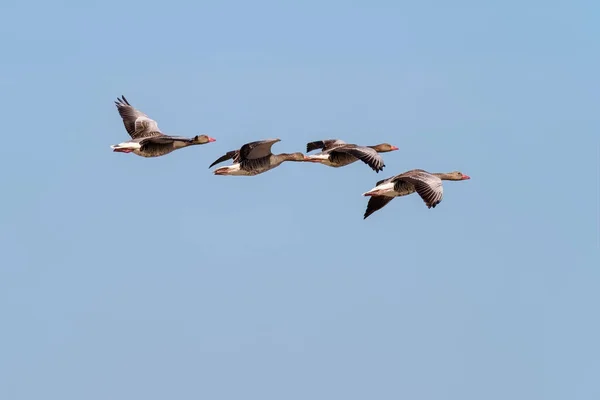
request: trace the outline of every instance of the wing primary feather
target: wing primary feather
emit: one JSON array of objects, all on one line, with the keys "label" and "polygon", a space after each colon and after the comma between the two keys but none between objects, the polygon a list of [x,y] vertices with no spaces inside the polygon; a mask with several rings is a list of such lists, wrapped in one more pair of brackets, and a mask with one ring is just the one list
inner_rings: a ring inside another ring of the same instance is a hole
[{"label": "wing primary feather", "polygon": [[229,159],[235,158],[236,154],[237,151],[233,150],[235,151],[230,151],[213,162],[208,168],[212,168],[215,165],[225,161]]},{"label": "wing primary feather", "polygon": [[315,141],[307,144],[306,151],[309,152],[319,149],[323,149],[325,146],[324,142],[322,141]]},{"label": "wing primary feather", "polygon": [[369,199],[363,218],[365,219],[375,212],[379,210],[388,204],[393,198],[389,196],[374,196]]},{"label": "wing primary feather", "polygon": [[374,150],[369,148],[356,146],[346,145],[347,146],[342,145],[342,146],[337,147],[331,152],[341,152],[349,154],[359,159],[372,168],[376,172],[382,171],[385,165],[381,156]]}]

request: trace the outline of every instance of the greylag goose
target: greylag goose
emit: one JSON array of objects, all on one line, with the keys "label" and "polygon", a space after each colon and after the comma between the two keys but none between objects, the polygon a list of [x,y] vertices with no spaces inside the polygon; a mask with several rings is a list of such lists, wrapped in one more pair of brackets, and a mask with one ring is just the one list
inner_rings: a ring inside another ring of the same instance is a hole
[{"label": "greylag goose", "polygon": [[216,140],[206,135],[198,135],[191,138],[176,136],[172,136],[163,134],[158,127],[157,123],[142,112],[131,106],[124,96],[117,98],[116,105],[125,127],[132,139],[128,141],[111,146],[114,152],[131,153],[144,157],[156,157],[165,155],[175,150],[193,145],[202,145]]},{"label": "greylag goose", "polygon": [[398,147],[385,143],[373,146],[361,146],[354,144],[350,144],[338,139],[330,139],[307,143],[307,152],[318,149],[322,149],[321,153],[307,156],[310,162],[320,163],[332,167],[340,167],[345,166],[360,160],[371,167],[377,173],[382,170],[385,165],[383,160],[379,153],[390,152],[398,149]]},{"label": "greylag goose", "polygon": [[306,161],[306,157],[303,153],[279,154],[272,154],[271,149],[273,144],[280,141],[280,139],[266,139],[245,144],[238,150],[230,151],[212,163],[209,168],[226,160],[233,159],[234,164],[229,166],[221,167],[214,171],[214,175],[254,176],[263,173],[276,167],[286,161]]},{"label": "greylag goose", "polygon": [[385,206],[395,197],[408,195],[417,192],[423,200],[428,208],[434,208],[442,201],[443,193],[442,181],[445,180],[453,181],[468,180],[470,177],[457,171],[446,173],[432,173],[419,169],[414,169],[392,177],[377,182],[375,187],[362,195],[367,196],[371,196],[364,215],[364,219]]}]

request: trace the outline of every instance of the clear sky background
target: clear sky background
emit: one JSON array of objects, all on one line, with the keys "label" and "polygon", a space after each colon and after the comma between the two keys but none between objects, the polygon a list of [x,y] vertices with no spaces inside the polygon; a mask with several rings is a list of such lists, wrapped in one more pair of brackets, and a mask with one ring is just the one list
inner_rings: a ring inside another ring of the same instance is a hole
[{"label": "clear sky background", "polygon": [[[4,0],[0,7],[0,106],[2,110],[0,245],[0,398],[8,400],[311,399],[545,399],[600,399],[600,266],[599,203],[600,5],[594,1],[453,1],[305,1],[301,2],[243,1],[60,1],[56,2]],[[274,152],[304,151],[307,142],[331,137],[368,145],[389,141],[401,150],[383,155],[387,166],[379,175],[360,162],[339,170],[316,164],[288,163],[255,178],[213,176],[208,164],[248,141],[279,136]],[[157,121],[163,132],[190,136],[206,132],[218,141],[153,159],[114,153],[109,146],[129,139],[113,102],[120,94]],[[470,181],[446,183],[443,203],[429,211],[417,195],[397,199],[364,221],[367,198],[360,196],[381,179],[415,168],[444,173],[457,169],[471,176]]]}]

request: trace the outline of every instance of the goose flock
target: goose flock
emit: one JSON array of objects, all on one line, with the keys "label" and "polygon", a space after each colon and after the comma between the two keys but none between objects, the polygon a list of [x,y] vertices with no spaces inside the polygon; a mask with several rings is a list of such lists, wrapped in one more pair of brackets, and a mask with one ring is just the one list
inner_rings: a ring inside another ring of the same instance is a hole
[{"label": "goose flock", "polygon": [[[212,163],[209,168],[228,160],[233,160],[231,165],[220,167],[214,170],[214,175],[251,176],[261,174],[279,166],[286,161],[319,163],[336,168],[346,166],[360,160],[376,172],[382,171],[385,166],[381,153],[396,151],[398,147],[385,143],[372,146],[363,146],[347,143],[338,139],[330,139],[311,142],[306,145],[306,154],[316,150],[322,150],[316,154],[308,155],[301,152],[272,154],[272,146],[281,139],[273,138],[246,143],[236,150],[229,151]],[[206,135],[198,135],[191,138],[164,134],[158,127],[157,122],[130,104],[122,95],[115,103],[124,125],[131,139],[111,146],[114,152],[133,153],[142,157],[154,157],[163,156],[181,148],[215,142],[215,139]],[[428,208],[434,208],[442,201],[443,193],[442,180],[454,181],[469,180],[469,176],[458,171],[446,173],[432,173],[419,169],[413,169],[377,182],[374,188],[364,193],[369,199],[364,215],[364,219],[385,206],[396,197],[405,196],[416,192],[422,199]]]}]

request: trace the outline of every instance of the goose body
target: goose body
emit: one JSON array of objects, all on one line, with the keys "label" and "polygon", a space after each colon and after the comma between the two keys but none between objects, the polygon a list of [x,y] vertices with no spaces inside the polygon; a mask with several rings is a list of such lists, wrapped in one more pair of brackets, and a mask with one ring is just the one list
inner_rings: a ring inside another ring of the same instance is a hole
[{"label": "goose body", "polygon": [[398,147],[385,143],[374,146],[361,146],[354,144],[350,144],[338,139],[330,139],[307,143],[307,152],[319,149],[323,150],[319,153],[307,156],[308,161],[322,164],[336,168],[342,167],[353,163],[360,160],[369,166],[376,172],[382,171],[385,165],[380,153],[398,150]]},{"label": "goose body", "polygon": [[272,145],[280,141],[280,139],[266,139],[245,144],[238,150],[229,151],[211,164],[208,168],[227,160],[232,159],[234,164],[227,166],[218,168],[214,171],[214,175],[248,176],[258,175],[277,167],[286,161],[307,161],[305,155],[301,153],[292,153],[272,154],[271,149]]},{"label": "goose body", "polygon": [[405,196],[417,192],[428,208],[434,208],[442,201],[443,195],[443,189],[442,180],[448,180],[457,181],[470,179],[470,177],[457,171],[446,173],[432,173],[419,169],[414,169],[392,177],[377,182],[374,188],[363,194],[365,196],[370,196],[364,216],[364,219],[385,206],[396,197]]},{"label": "goose body", "polygon": [[113,152],[132,153],[144,157],[156,157],[168,154],[175,150],[193,145],[202,145],[216,140],[206,135],[198,135],[191,138],[179,136],[172,136],[163,134],[155,121],[142,112],[131,106],[124,96],[115,101],[118,111],[122,119],[126,130],[132,139],[112,146]]}]

